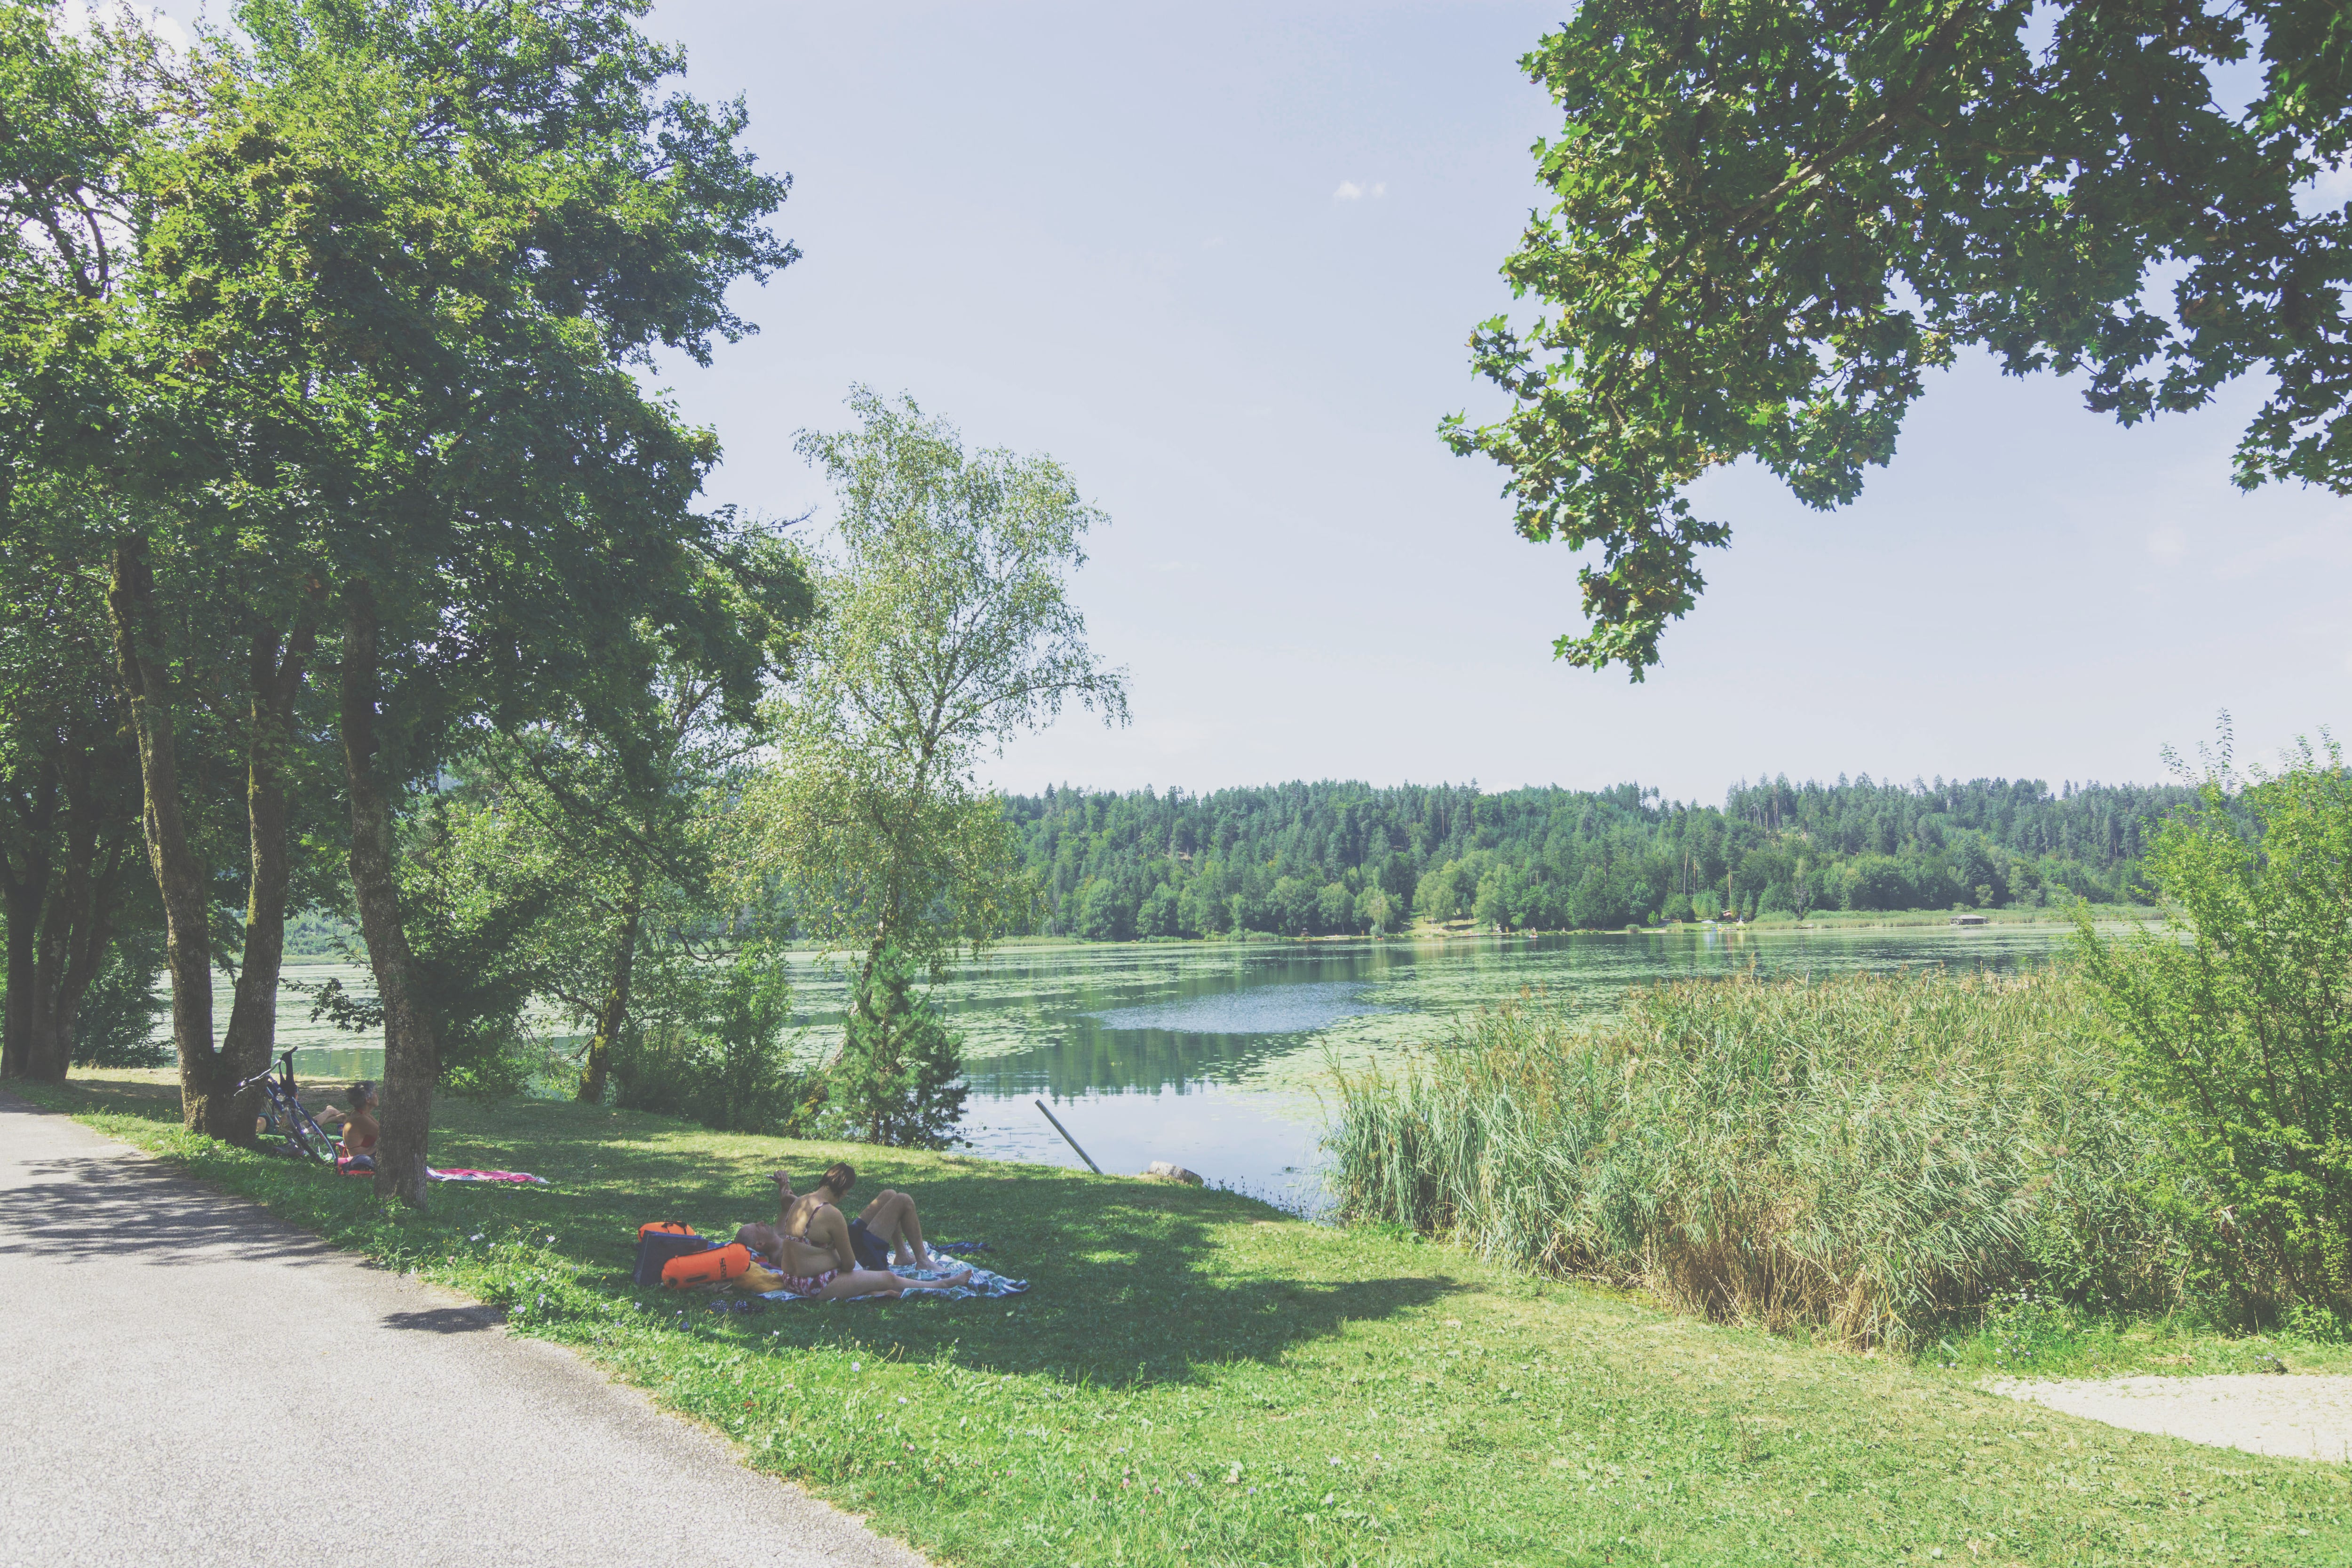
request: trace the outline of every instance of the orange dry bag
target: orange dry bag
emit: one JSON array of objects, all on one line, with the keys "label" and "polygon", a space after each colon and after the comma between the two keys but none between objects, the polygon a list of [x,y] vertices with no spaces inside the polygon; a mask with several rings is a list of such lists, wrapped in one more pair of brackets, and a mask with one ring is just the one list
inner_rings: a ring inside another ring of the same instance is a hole
[{"label": "orange dry bag", "polygon": [[672,1258],[662,1267],[661,1279],[663,1286],[682,1288],[726,1282],[743,1275],[750,1267],[750,1253],[742,1244],[733,1245]]},{"label": "orange dry bag", "polygon": [[637,1235],[641,1242],[649,1233],[685,1236],[692,1236],[697,1234],[691,1227],[679,1222],[650,1222],[640,1226]]}]

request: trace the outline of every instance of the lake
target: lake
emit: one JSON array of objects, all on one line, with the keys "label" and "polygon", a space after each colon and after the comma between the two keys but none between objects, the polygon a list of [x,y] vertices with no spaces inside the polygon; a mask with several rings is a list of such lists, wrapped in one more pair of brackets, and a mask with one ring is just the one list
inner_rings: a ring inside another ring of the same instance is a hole
[{"label": "lake", "polygon": [[[1662,979],[1749,973],[1780,977],[1927,965],[2005,971],[2042,962],[2065,942],[2069,927],[2055,919],[2037,923],[1868,929],[1685,928],[1662,932],[1276,943],[1016,944],[950,970],[939,998],[965,1039],[970,1098],[963,1130],[978,1154],[1073,1166],[1080,1161],[1032,1102],[1042,1099],[1106,1172],[1135,1173],[1155,1159],[1177,1162],[1216,1182],[1311,1209],[1318,1194],[1316,1149],[1330,1061],[1354,1065],[1442,1038],[1454,1018],[1528,990],[1596,1018],[1612,1011],[1628,985]],[[309,1022],[309,997],[290,989],[338,975],[355,992],[373,991],[363,968],[290,963],[280,1018],[281,1046],[299,1046],[302,1076],[325,1080],[379,1074],[383,1053],[343,1045],[353,1037]],[[795,982],[809,1050],[822,1049],[839,1030],[844,980],[813,964]],[[226,1018],[225,988],[215,1016]]]}]

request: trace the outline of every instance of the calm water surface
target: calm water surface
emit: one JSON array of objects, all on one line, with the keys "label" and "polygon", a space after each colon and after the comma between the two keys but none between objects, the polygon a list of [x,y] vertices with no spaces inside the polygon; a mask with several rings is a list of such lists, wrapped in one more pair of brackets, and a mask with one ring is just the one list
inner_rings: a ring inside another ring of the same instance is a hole
[{"label": "calm water surface", "polygon": [[[1318,1193],[1316,1148],[1331,1062],[1359,1064],[1442,1038],[1454,1020],[1480,1006],[1530,990],[1596,1019],[1612,1011],[1628,985],[1667,978],[1740,973],[1781,977],[1926,965],[2005,971],[2042,962],[2065,942],[2068,927],[2057,920],[2035,924],[1835,931],[1698,929],[1668,932],[1236,945],[1220,942],[1012,947],[951,971],[938,997],[966,1038],[970,1098],[963,1130],[979,1154],[1075,1166],[1080,1160],[1032,1104],[1044,1099],[1105,1171],[1134,1173],[1154,1159],[1173,1160],[1217,1182],[1311,1207]],[[381,1072],[382,1051],[349,1048],[350,1037],[308,1022],[309,998],[289,992],[280,1010],[281,1046],[302,1046],[299,1067],[305,1078],[330,1079]],[[795,980],[809,1049],[824,1048],[839,1027],[843,981],[814,965]],[[289,964],[289,981],[310,984],[334,973],[354,990],[370,989],[363,970]]]}]

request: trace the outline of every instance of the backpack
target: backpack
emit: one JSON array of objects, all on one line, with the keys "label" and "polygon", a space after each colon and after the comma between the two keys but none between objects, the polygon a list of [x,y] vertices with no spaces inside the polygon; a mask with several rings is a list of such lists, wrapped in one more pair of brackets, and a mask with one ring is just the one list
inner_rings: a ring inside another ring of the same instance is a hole
[{"label": "backpack", "polygon": [[672,1259],[709,1250],[715,1244],[674,1221],[641,1226],[633,1276],[634,1284],[642,1287],[660,1285],[664,1268]]}]

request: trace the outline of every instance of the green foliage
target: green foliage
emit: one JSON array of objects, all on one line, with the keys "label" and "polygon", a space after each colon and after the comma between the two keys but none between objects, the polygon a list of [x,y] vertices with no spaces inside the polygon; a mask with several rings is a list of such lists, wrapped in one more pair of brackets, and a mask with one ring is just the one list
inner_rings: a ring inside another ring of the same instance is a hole
[{"label": "green foliage", "polygon": [[2193,1247],[2140,1188],[2167,1172],[2169,1152],[2139,1103],[2110,1089],[2085,989],[2064,971],[2024,977],[1858,976],[1818,984],[1685,983],[1632,992],[1622,1021],[1586,1032],[1538,1000],[1483,1012],[1403,1074],[1344,1077],[1330,1145],[1345,1213],[1454,1237],[1491,1258],[1646,1289],[1689,1310],[1864,1342],[1915,1343],[1923,1331],[2025,1282],[2114,1305],[2166,1307],[2179,1301]]},{"label": "green foliage", "polygon": [[[517,1093],[545,1067],[546,1050],[527,1024],[527,1012],[547,976],[546,953],[533,937],[556,914],[568,886],[556,847],[526,833],[522,822],[475,791],[433,795],[405,819],[397,871],[402,908],[420,991],[439,1041],[438,1080],[443,1087],[488,1098]],[[385,1029],[385,1011],[377,994],[352,995],[338,979],[330,979],[313,994],[313,1016],[362,1035]]]},{"label": "green foliage", "polygon": [[162,932],[142,926],[119,934],[81,1002],[74,1026],[72,1064],[78,1068],[153,1068],[172,1060],[171,1046],[156,1037],[156,1025],[169,1014],[169,1000],[158,993],[157,983],[165,964]]},{"label": "green foliage", "polygon": [[2133,1073],[2212,1195],[2209,1220],[2239,1263],[2229,1280],[2258,1307],[2305,1302],[2341,1314],[2352,1311],[2352,776],[2331,739],[2321,752],[2305,743],[2282,773],[2240,785],[2224,759],[2200,780],[2194,803],[2168,819],[2146,864],[2168,910],[2164,931],[2113,939],[2083,921],[2078,942]]},{"label": "green foliage", "polygon": [[762,946],[752,943],[724,963],[674,962],[657,973],[667,980],[647,984],[635,1017],[617,1041],[612,1066],[614,1103],[625,1108],[682,1116],[719,1131],[788,1134],[804,1127],[824,1100],[823,1085],[795,1066],[790,1034],[791,992],[782,960]]},{"label": "green foliage", "polygon": [[[1681,0],[1589,0],[1520,63],[1564,116],[1561,132],[1533,150],[1553,205],[1530,219],[1502,275],[1550,312],[1521,324],[1498,315],[1473,333],[1473,365],[1511,398],[1509,412],[1483,428],[1449,418],[1445,439],[1501,464],[1521,535],[1600,550],[1580,576],[1590,630],[1555,645],[1572,664],[1650,668],[1665,622],[1688,612],[1705,584],[1696,556],[1727,541],[1729,526],[1693,516],[1683,492],[1707,469],[1752,457],[1816,508],[1851,501],[1868,466],[1891,461],[1901,421],[1930,373],[1980,344],[2010,373],[2084,374],[2088,405],[2126,422],[2203,405],[2223,382],[2257,370],[2272,390],[2236,452],[2242,486],[2280,477],[2352,490],[2344,285],[2352,210],[2317,195],[2321,176],[2345,168],[2352,34],[2333,0],[2200,0],[2154,8],[2077,0],[1828,7],[1790,0],[1696,7]],[[2242,64],[2258,46],[2264,76],[2242,112]]]},{"label": "green foliage", "polygon": [[2069,784],[2057,794],[2037,780],[1874,784],[1867,778],[1826,784],[1774,779],[1734,786],[1721,808],[1668,802],[1631,784],[1600,793],[1534,788],[1487,795],[1473,786],[1372,786],[1328,782],[1223,791],[1112,794],[1062,788],[1006,802],[1029,871],[1043,890],[1042,931],[1102,941],[1261,931],[1287,936],[1347,934],[1468,918],[1496,929],[1618,928],[1652,918],[1710,918],[1726,908],[1800,917],[1817,910],[1874,910],[2064,905],[2079,898],[2109,904],[2147,897],[2136,864],[2162,813],[2189,795],[2184,789]]},{"label": "green foliage", "polygon": [[993,450],[967,453],[956,428],[906,400],[892,404],[858,386],[849,399],[856,428],[800,437],[798,449],[824,471],[839,496],[835,550],[820,563],[820,614],[795,640],[805,678],[792,700],[773,709],[779,758],[747,793],[747,864],[789,889],[799,930],[831,950],[901,945],[915,963],[935,968],[960,947],[974,951],[1028,921],[1033,894],[999,800],[977,782],[981,761],[1074,701],[1117,723],[1127,716],[1123,675],[1102,667],[1087,644],[1084,617],[1066,596],[1066,575],[1085,563],[1084,535],[1107,521],[1053,459]]},{"label": "green foliage", "polygon": [[961,1036],[948,1029],[933,1002],[915,990],[918,975],[907,954],[894,944],[885,946],[860,980],[850,1009],[842,1050],[825,1076],[835,1107],[869,1142],[895,1147],[939,1149],[959,1141],[953,1132],[968,1092],[961,1083]]}]

